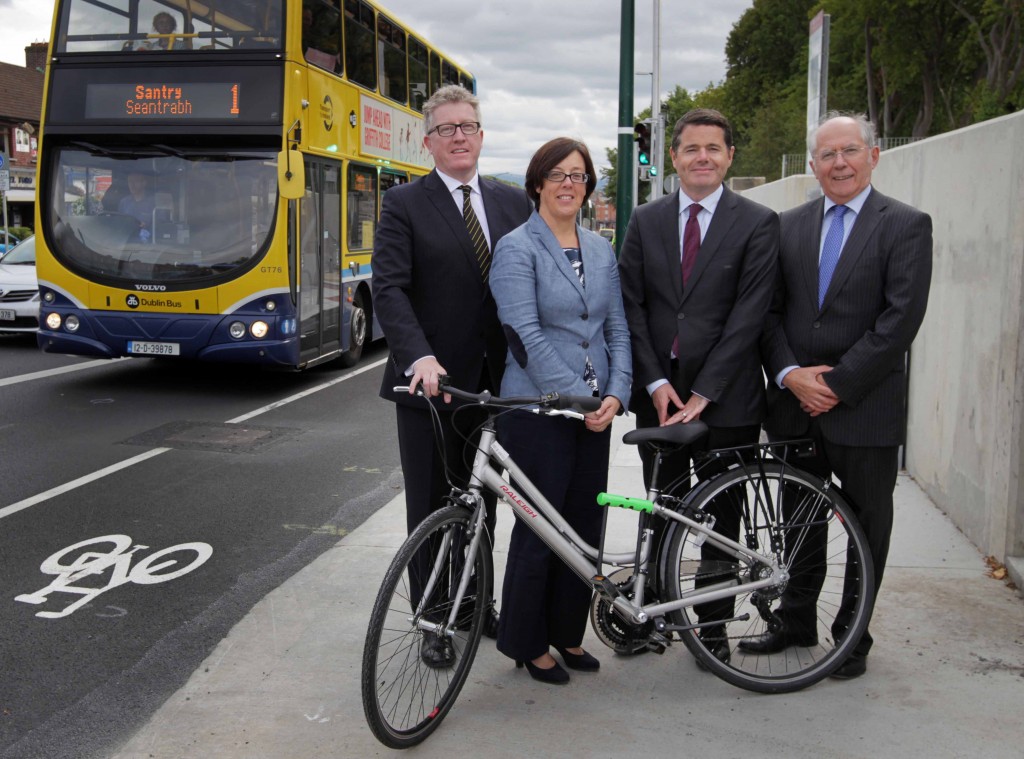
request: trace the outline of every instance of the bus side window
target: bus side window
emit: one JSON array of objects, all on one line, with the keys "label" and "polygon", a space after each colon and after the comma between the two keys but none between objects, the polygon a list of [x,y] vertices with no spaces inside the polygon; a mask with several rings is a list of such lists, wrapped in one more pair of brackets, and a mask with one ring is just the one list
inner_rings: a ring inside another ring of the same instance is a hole
[{"label": "bus side window", "polygon": [[376,89],[377,83],[375,53],[375,26],[373,8],[361,0],[345,0],[344,38],[345,46],[345,68],[349,80],[371,89]]},{"label": "bus side window", "polygon": [[340,74],[342,70],[342,61],[340,53],[340,13],[336,8],[323,0],[303,0],[302,33],[302,46],[306,60],[317,67]]},{"label": "bus side window", "polygon": [[397,24],[383,16],[378,17],[378,45],[380,65],[380,88],[381,94],[404,105],[407,101],[407,85],[406,34]]},{"label": "bus side window", "polygon": [[352,251],[372,249],[377,217],[376,201],[377,189],[377,173],[375,169],[350,164],[348,173],[347,204],[348,250]]},{"label": "bus side window", "polygon": [[427,49],[425,45],[414,37],[409,37],[409,94],[411,107],[421,113],[423,105],[428,96],[428,66],[429,62]]}]

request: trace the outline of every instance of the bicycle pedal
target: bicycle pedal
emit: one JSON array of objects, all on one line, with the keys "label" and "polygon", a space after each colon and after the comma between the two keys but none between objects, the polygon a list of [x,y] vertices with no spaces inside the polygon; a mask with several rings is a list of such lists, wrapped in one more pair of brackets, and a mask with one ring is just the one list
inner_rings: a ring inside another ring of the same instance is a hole
[{"label": "bicycle pedal", "polygon": [[601,589],[608,598],[614,599],[623,596],[615,582],[608,577],[603,575],[595,575],[591,581],[595,589]]}]

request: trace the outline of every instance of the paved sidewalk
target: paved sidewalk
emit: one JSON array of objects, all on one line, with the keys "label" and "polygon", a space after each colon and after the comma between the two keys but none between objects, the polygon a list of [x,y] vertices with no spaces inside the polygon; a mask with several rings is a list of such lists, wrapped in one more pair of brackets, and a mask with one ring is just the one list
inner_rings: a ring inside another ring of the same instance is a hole
[{"label": "paved sidewalk", "polygon": [[[737,689],[699,670],[681,643],[662,656],[616,657],[589,630],[584,645],[602,659],[598,675],[575,674],[567,687],[536,684],[484,639],[465,689],[441,728],[408,756],[495,759],[502,757],[723,757],[852,758],[973,757],[1019,759],[1024,755],[1024,601],[1001,582],[986,577],[984,559],[906,474],[900,476],[896,492],[896,522],[888,567],[872,625],[875,642],[867,675],[852,681],[828,680],[797,694],[764,696]],[[120,759],[203,757],[226,759],[369,757],[396,754],[377,743],[365,725],[359,690],[362,644],[369,612],[385,569],[404,537],[404,500],[399,496],[336,546],[261,601],[229,634],[200,668],[116,756]],[[611,492],[641,494],[640,460],[632,447],[616,445],[632,421],[619,418],[614,429]],[[500,510],[495,561],[499,589],[512,517],[508,510]],[[610,532],[631,546],[633,515],[616,509]]]}]

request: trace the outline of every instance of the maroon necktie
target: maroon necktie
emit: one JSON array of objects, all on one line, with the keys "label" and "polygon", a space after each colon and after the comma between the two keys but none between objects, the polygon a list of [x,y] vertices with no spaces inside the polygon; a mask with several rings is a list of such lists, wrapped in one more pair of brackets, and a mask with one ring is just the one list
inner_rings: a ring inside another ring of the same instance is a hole
[{"label": "maroon necktie", "polygon": [[[684,227],[683,238],[683,252],[681,265],[683,286],[685,286],[694,266],[700,246],[700,229],[697,216],[702,209],[701,204],[696,203],[689,205],[689,215]],[[678,358],[679,352],[678,335],[673,340],[672,355]]]},{"label": "maroon necktie", "polygon": [[689,215],[684,228],[683,241],[682,271],[683,285],[685,286],[694,266],[700,247],[700,229],[698,219],[698,215],[702,208],[701,204],[695,203],[689,206]]}]

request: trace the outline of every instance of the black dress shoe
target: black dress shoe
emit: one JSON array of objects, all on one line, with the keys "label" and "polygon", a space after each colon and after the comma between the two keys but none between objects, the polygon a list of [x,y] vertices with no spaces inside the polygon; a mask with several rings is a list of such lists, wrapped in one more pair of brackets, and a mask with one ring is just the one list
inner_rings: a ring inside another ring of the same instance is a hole
[{"label": "black dress shoe", "polygon": [[455,653],[451,640],[446,636],[440,636],[433,632],[425,631],[421,643],[421,650],[420,655],[423,662],[431,668],[443,669],[452,667],[455,663]]},{"label": "black dress shoe", "polygon": [[581,654],[574,654],[561,647],[555,646],[565,663],[570,669],[582,671],[598,671],[600,668],[600,661],[595,657],[585,651]]},{"label": "black dress shoe", "polygon": [[521,669],[524,665],[528,672],[533,679],[546,684],[567,684],[570,679],[568,673],[556,662],[553,667],[545,669],[535,665],[530,661],[516,661],[516,667]]},{"label": "black dress shoe", "polygon": [[[724,663],[728,663],[731,659],[731,652],[728,640],[726,636],[725,630],[719,627],[713,627],[699,634],[700,639],[704,642],[705,647],[715,658]],[[699,657],[696,660],[697,667],[702,671],[709,671],[706,665]]]},{"label": "black dress shoe", "polygon": [[774,632],[767,632],[755,638],[741,640],[737,646],[742,650],[753,653],[762,653],[767,654],[780,652],[790,647],[810,647],[818,644],[818,636],[814,633],[803,633],[789,632],[784,628]]},{"label": "black dress shoe", "polygon": [[498,635],[499,615],[492,604],[485,612],[483,623],[483,635],[492,639],[497,639]]},{"label": "black dress shoe", "polygon": [[852,653],[840,667],[830,675],[832,678],[844,680],[854,679],[866,673],[866,656]]}]

